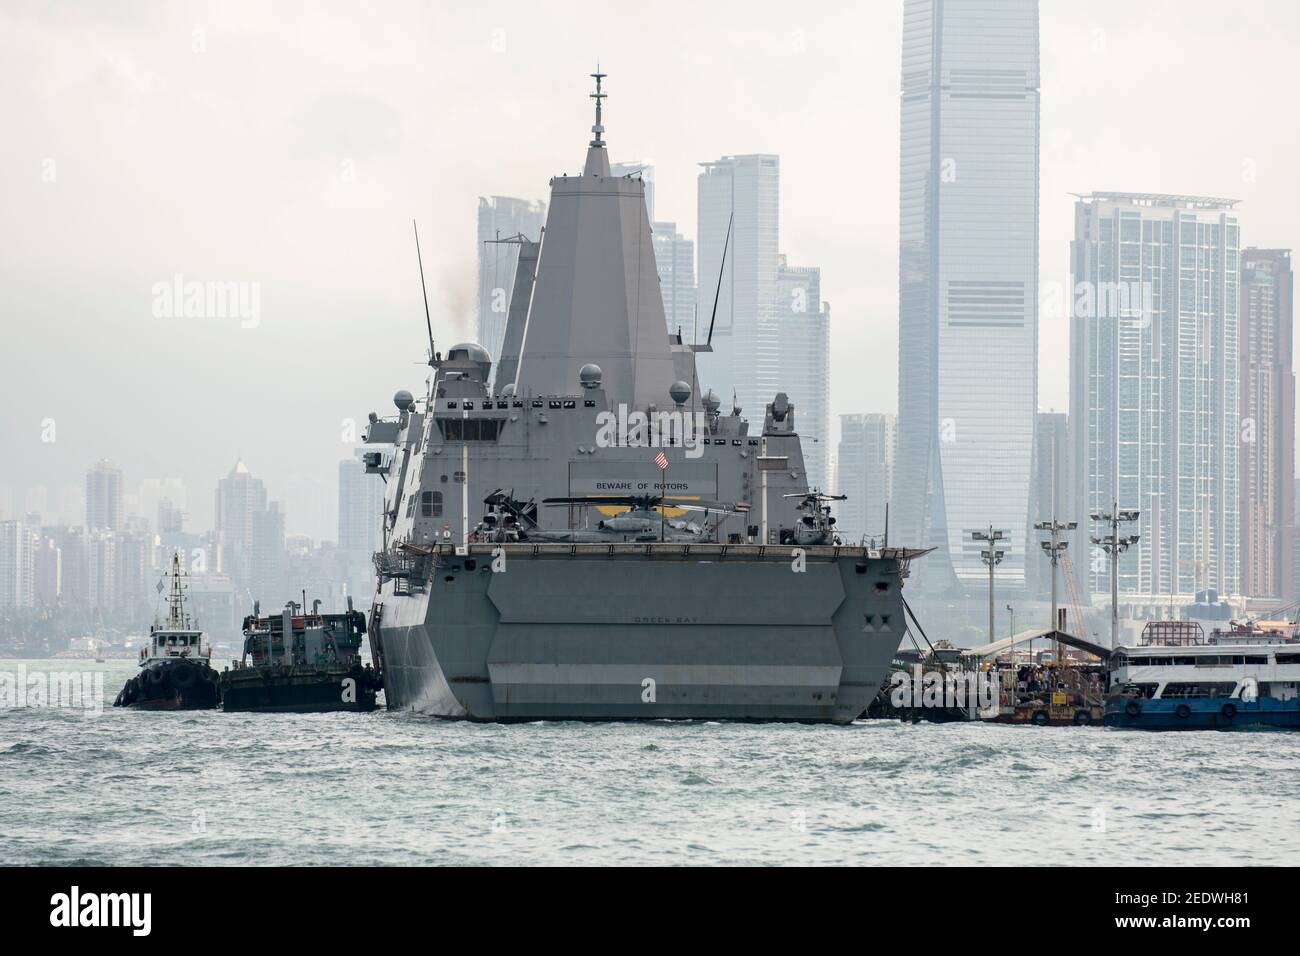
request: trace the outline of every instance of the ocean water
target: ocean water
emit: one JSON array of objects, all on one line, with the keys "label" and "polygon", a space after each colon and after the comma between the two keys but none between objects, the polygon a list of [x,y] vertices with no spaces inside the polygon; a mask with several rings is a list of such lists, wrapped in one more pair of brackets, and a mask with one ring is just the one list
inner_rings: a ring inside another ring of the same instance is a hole
[{"label": "ocean water", "polygon": [[147,713],[110,707],[134,662],[0,661],[0,679],[40,684],[50,672],[102,675],[102,706],[0,706],[0,864],[374,865],[379,864],[1294,864],[1300,857],[1300,733],[1277,731],[1146,733],[1100,729],[863,721],[847,727],[699,722],[474,724],[402,714],[256,715],[211,712]]}]

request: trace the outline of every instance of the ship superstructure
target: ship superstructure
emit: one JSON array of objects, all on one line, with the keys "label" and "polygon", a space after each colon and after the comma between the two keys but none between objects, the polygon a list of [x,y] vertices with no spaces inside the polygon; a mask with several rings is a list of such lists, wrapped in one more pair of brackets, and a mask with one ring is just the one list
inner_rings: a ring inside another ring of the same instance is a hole
[{"label": "ship superstructure", "polygon": [[483,720],[557,718],[603,719],[680,717],[852,721],[873,700],[905,629],[901,589],[914,549],[869,549],[839,541],[823,496],[808,487],[794,404],[780,392],[751,421],[697,381],[695,354],[711,348],[666,332],[642,181],[634,176],[611,176],[601,116],[603,74],[596,72],[596,119],[581,175],[553,177],[546,226],[538,242],[523,242],[500,359],[471,342],[429,354],[432,373],[423,399],[398,391],[395,418],[370,417],[367,468],[385,478],[384,548],[376,555],[377,593],[369,631],[390,707]]}]

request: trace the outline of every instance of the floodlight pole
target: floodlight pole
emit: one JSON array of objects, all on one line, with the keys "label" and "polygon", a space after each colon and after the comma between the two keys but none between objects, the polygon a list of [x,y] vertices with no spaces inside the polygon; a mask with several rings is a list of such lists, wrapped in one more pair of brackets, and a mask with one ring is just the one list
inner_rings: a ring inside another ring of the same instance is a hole
[{"label": "floodlight pole", "polygon": [[972,532],[972,540],[987,542],[987,549],[981,550],[981,559],[989,568],[988,595],[988,607],[989,641],[990,645],[996,640],[995,627],[995,609],[994,596],[995,592],[994,569],[1002,560],[1006,552],[997,548],[995,543],[1005,538],[1004,532],[1000,530],[995,530],[991,524],[987,532],[978,531]]},{"label": "floodlight pole", "polygon": [[1110,647],[1113,649],[1118,646],[1119,620],[1118,609],[1118,556],[1140,540],[1140,536],[1134,535],[1121,537],[1118,532],[1120,522],[1136,522],[1141,514],[1138,510],[1118,509],[1117,502],[1113,500],[1110,512],[1093,512],[1090,516],[1093,521],[1104,523],[1109,526],[1109,533],[1102,537],[1092,536],[1091,540],[1094,545],[1099,545],[1110,556],[1112,611]]}]

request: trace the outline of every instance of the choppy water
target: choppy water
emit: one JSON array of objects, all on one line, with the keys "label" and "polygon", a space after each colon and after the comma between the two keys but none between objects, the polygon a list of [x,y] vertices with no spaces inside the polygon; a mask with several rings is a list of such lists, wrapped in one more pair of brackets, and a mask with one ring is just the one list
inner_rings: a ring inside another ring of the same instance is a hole
[{"label": "choppy water", "polygon": [[668,722],[645,724],[544,723],[497,726],[441,721],[404,714],[270,715],[136,712],[109,707],[133,662],[0,662],[0,673],[102,672],[105,703],[101,713],[32,707],[0,709],[0,864],[448,864],[452,863],[743,864],[999,864],[1048,863],[1293,864],[1300,860],[1300,733],[1269,731],[1152,734],[1096,729],[861,722],[849,727]]}]

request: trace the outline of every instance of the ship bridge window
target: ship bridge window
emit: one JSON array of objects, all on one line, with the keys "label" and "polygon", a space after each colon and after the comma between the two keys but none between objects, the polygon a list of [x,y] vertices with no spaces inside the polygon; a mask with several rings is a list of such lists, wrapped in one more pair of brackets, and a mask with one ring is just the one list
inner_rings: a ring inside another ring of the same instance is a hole
[{"label": "ship bridge window", "polygon": [[533,399],[530,405],[534,408],[540,408],[544,407],[545,403],[542,399]]},{"label": "ship bridge window", "polygon": [[421,512],[423,517],[439,517],[443,515],[443,493],[434,491],[423,491],[421,497]]},{"label": "ship bridge window", "polygon": [[437,418],[439,429],[445,441],[497,441],[505,420],[492,418],[449,418]]},{"label": "ship bridge window", "polygon": [[1293,664],[1300,663],[1300,653],[1276,653],[1276,664]]}]

